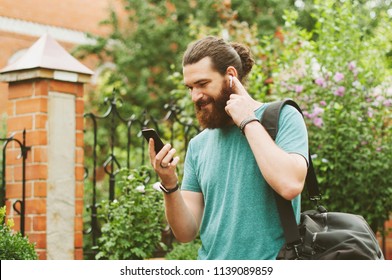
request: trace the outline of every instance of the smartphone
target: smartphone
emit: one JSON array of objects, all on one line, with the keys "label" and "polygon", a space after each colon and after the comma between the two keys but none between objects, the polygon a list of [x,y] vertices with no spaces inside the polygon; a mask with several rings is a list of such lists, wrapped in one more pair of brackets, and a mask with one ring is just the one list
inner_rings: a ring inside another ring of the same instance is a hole
[{"label": "smartphone", "polygon": [[163,148],[164,144],[159,136],[155,130],[150,128],[147,128],[142,130],[142,134],[149,143],[149,139],[152,138],[154,139],[154,147],[156,154]]}]

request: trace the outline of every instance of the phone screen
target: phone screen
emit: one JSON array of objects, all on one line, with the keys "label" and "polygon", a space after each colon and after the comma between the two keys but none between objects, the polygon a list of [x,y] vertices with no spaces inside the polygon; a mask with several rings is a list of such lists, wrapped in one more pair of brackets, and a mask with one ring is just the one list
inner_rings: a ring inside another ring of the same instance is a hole
[{"label": "phone screen", "polygon": [[164,144],[155,130],[150,128],[148,128],[142,130],[142,133],[146,140],[149,141],[150,138],[153,138],[154,140],[154,147],[156,154],[163,148]]}]

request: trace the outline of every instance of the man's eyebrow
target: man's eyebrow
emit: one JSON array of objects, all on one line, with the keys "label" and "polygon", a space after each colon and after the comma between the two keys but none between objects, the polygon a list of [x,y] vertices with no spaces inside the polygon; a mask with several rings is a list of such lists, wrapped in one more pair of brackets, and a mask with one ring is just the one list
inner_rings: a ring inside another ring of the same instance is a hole
[{"label": "man's eyebrow", "polygon": [[[199,80],[198,80],[193,83],[193,85],[197,85],[202,83],[211,81],[211,79],[204,78]],[[188,87],[192,87],[189,85],[184,83],[185,86]]]}]

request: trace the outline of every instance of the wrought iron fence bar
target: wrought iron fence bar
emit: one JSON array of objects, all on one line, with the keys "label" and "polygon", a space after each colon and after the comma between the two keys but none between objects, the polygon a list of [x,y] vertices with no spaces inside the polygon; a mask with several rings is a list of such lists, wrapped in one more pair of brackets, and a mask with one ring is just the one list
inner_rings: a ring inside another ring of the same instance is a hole
[{"label": "wrought iron fence bar", "polygon": [[0,138],[0,141],[7,141],[3,143],[2,156],[2,171],[1,175],[2,181],[0,193],[1,197],[1,207],[3,207],[5,205],[6,201],[6,189],[5,191],[6,185],[5,177],[6,167],[6,146],[8,145],[9,139],[10,138]]},{"label": "wrought iron fence bar", "polygon": [[[16,200],[13,204],[13,209],[21,216],[20,223],[20,231],[23,237],[25,234],[25,219],[26,211],[25,207],[26,193],[26,161],[28,153],[32,148],[26,145],[26,130],[23,130],[22,137],[22,141],[18,140],[19,139],[14,138],[14,134],[7,138],[0,138],[0,141],[5,141],[3,145],[2,158],[3,162],[2,163],[2,181],[1,190],[2,202],[2,206],[4,206],[6,201],[6,150],[8,145],[12,142],[16,142],[19,146],[21,152],[20,157],[22,160],[22,199]],[[17,205],[20,205],[18,210]]]},{"label": "wrought iron fence bar", "polygon": [[[96,121],[97,116],[91,113],[84,114],[84,118],[91,118],[93,125],[93,163],[92,190],[93,194],[92,195],[92,204],[87,206],[87,210],[90,210],[90,217],[91,219],[90,224],[91,222],[90,229],[84,230],[84,234],[92,234],[92,246],[93,248],[97,246],[97,240],[100,234],[100,228],[98,224],[98,214],[97,210],[99,206],[96,201],[97,192],[96,188],[97,154],[97,149],[96,151],[97,143],[97,119]],[[84,168],[87,170],[89,168]]]}]

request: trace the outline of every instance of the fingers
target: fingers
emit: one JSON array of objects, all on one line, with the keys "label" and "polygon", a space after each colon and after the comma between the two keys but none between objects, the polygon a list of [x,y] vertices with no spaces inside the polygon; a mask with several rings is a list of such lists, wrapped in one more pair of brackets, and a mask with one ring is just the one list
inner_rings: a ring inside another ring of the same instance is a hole
[{"label": "fingers", "polygon": [[233,93],[240,95],[248,95],[247,91],[246,90],[242,84],[238,79],[236,76],[232,76],[233,85],[232,90],[233,88]]},{"label": "fingers", "polygon": [[148,148],[149,146],[149,152],[150,162],[153,163],[153,159],[157,156],[156,155],[154,147],[154,142],[153,138],[150,138],[149,141],[148,145],[149,144]]},{"label": "fingers", "polygon": [[[158,162],[160,161],[159,165],[161,166],[159,167],[166,168],[172,166],[172,162],[174,158],[176,151],[174,148],[171,148],[170,144],[167,144],[158,154],[156,157],[156,161]],[[168,150],[168,151],[166,154],[165,152]]]},{"label": "fingers", "polygon": [[161,182],[166,186],[174,186],[178,181],[178,177],[176,173],[176,167],[179,161],[179,157],[177,156],[174,157],[176,150],[171,148],[171,144],[166,144],[157,155],[155,152],[154,145],[154,140],[150,138],[149,143],[149,151],[150,161],[155,171],[160,178]]},{"label": "fingers", "polygon": [[155,153],[154,146],[154,140],[151,138],[149,141],[149,153],[150,161],[152,165],[156,171],[169,168],[170,166],[170,169],[175,169],[177,164],[179,161],[179,157],[174,157],[176,150],[172,148],[170,144],[166,144],[158,154]]},{"label": "fingers", "polygon": [[247,93],[245,94],[231,94],[229,99],[226,103],[225,110],[226,112],[232,119],[237,126],[241,123],[242,120],[248,116],[250,116],[254,115],[254,105],[253,100]]},{"label": "fingers", "polygon": [[234,106],[239,106],[241,107],[246,106],[247,98],[246,98],[243,96],[236,94],[231,94],[227,102],[226,103],[226,111],[233,107]]}]

